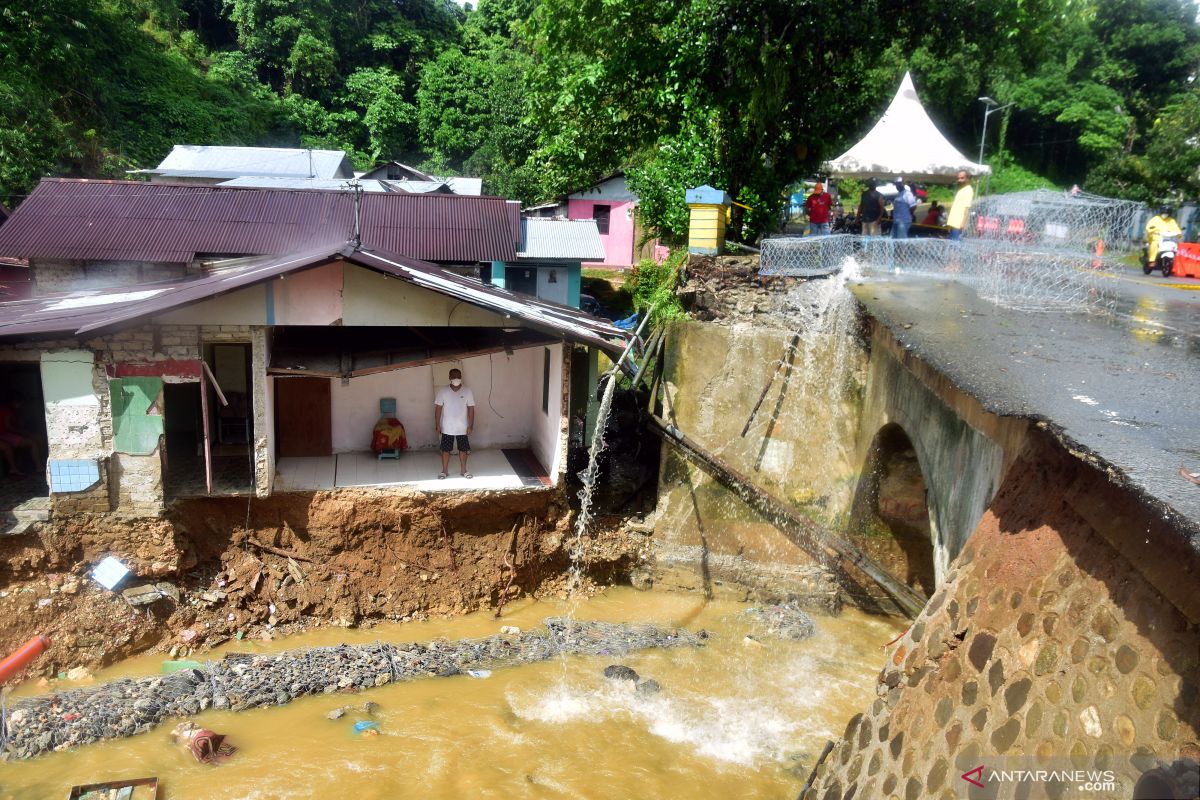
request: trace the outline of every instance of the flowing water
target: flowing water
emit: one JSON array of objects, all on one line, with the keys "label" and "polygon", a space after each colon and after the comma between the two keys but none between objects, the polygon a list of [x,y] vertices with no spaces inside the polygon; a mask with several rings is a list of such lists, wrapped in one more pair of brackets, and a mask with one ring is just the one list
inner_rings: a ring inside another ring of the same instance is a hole
[{"label": "flowing water", "polygon": [[[222,766],[200,765],[170,743],[168,725],[138,736],[0,766],[0,800],[65,798],[71,785],[108,779],[157,775],[163,783],[162,798],[401,798],[784,798],[796,795],[826,740],[840,735],[848,719],[868,704],[883,657],[880,646],[894,637],[902,623],[849,609],[837,618],[816,617],[818,634],[807,641],[746,640],[745,604],[705,600],[697,594],[615,588],[577,605],[578,618],[680,625],[714,634],[704,649],[635,652],[621,661],[663,685],[660,694],[644,696],[601,676],[611,658],[586,657],[494,670],[489,678],[431,678],[360,693],[307,697],[285,706],[238,713],[209,711],[195,718],[201,725],[226,734],[239,752]],[[488,611],[455,619],[384,625],[362,630],[324,629],[270,642],[235,642],[225,650],[265,652],[346,642],[451,640],[495,633],[502,624],[533,628],[564,609],[561,603],[526,601],[510,605],[499,622]],[[325,718],[330,709],[371,700],[380,705],[375,714],[383,735],[355,736],[352,724],[368,716],[352,712],[337,722]],[[138,657],[101,672],[97,680],[158,673],[162,657]]]}]

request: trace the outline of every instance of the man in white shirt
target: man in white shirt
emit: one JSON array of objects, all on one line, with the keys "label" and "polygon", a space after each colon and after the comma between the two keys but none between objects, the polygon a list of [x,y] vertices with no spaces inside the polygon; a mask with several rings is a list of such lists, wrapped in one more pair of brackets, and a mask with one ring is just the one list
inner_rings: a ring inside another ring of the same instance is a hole
[{"label": "man in white shirt", "polygon": [[450,385],[440,388],[435,398],[435,427],[440,436],[440,447],[442,470],[438,477],[442,479],[447,478],[450,455],[456,444],[459,454],[461,476],[472,479],[472,475],[467,469],[467,463],[470,452],[469,435],[473,428],[475,413],[475,402],[472,390],[463,386],[461,371],[453,368],[449,373]]}]

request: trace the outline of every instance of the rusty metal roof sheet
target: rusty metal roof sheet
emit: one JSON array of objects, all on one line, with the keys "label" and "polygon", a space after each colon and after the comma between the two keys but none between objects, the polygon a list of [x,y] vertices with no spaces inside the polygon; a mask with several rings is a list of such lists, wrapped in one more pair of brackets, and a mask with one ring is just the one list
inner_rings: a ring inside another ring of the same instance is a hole
[{"label": "rusty metal roof sheet", "polygon": [[[522,325],[572,341],[597,346],[609,352],[619,352],[626,333],[602,318],[594,317],[579,310],[488,286],[432,264],[392,254],[362,251],[347,245],[320,248],[286,256],[258,258],[215,274],[174,282],[150,283],[109,289],[71,292],[0,304],[0,340],[52,337],[86,338],[138,323],[150,317],[203,300],[338,259],[345,260],[514,319],[514,326]],[[408,324],[400,317],[394,323],[399,326]]]},{"label": "rusty metal roof sheet", "polygon": [[[351,192],[262,189],[45,178],[0,230],[0,256],[70,260],[118,260],[188,263],[198,254],[247,255],[278,255],[325,247],[340,247],[353,236],[355,200]],[[519,208],[501,198],[435,194],[366,193],[362,197],[361,221],[363,246],[422,260],[463,263],[515,260],[519,232]]]}]

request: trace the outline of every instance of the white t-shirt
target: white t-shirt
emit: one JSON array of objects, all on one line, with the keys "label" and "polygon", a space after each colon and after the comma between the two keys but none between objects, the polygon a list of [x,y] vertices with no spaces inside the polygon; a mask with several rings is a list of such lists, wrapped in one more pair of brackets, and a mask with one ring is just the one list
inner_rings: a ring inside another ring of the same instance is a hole
[{"label": "white t-shirt", "polygon": [[457,391],[448,386],[443,386],[438,392],[435,398],[435,406],[442,406],[441,429],[442,434],[458,436],[467,434],[468,424],[468,407],[475,407],[475,402],[472,390],[464,386]]}]

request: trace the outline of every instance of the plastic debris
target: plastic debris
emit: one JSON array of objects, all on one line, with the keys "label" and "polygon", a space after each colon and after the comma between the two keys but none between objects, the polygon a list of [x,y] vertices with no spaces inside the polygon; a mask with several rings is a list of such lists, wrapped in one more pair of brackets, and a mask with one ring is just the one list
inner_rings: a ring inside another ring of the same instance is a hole
[{"label": "plastic debris", "polygon": [[105,588],[112,591],[131,571],[119,560],[112,556],[107,556],[93,570],[91,574],[93,579]]},{"label": "plastic debris", "polygon": [[466,672],[470,677],[478,679],[485,679],[490,678],[492,674],[491,670],[485,669],[468,669]]},{"label": "plastic debris", "polygon": [[373,720],[358,720],[353,725],[353,730],[355,734],[377,735],[381,732],[379,723]]}]

